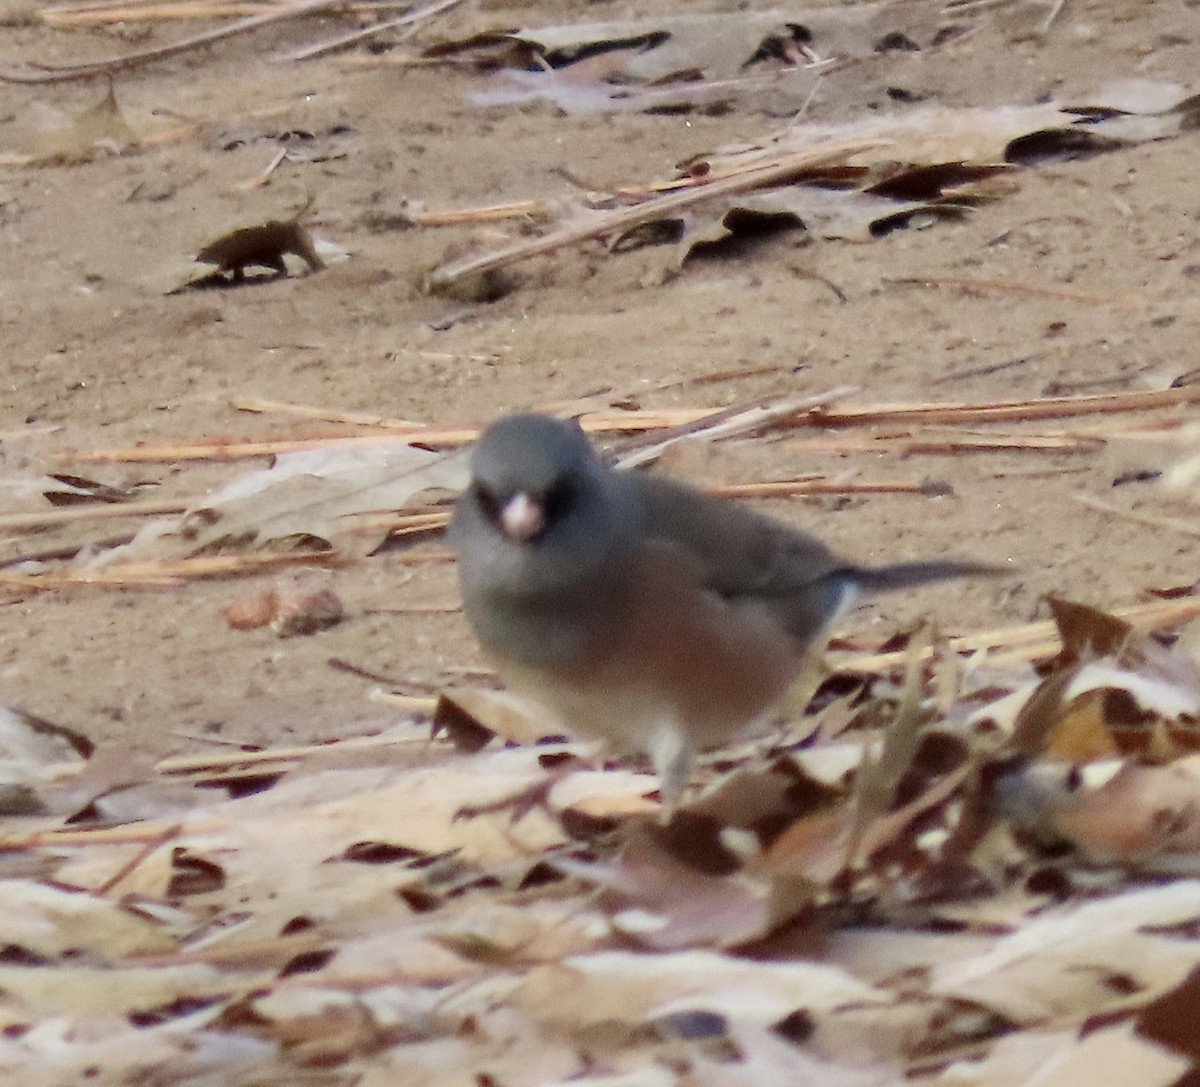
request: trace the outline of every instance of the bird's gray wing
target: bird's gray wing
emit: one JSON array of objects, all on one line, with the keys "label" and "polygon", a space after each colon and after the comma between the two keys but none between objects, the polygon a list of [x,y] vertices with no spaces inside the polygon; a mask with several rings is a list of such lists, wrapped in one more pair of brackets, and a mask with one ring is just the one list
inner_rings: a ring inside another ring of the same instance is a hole
[{"label": "bird's gray wing", "polygon": [[767,597],[788,593],[847,566],[817,539],[731,501],[720,499],[663,478],[619,472],[620,485],[626,493],[617,507],[631,510],[640,520],[640,531],[647,536],[664,538],[683,547],[700,562],[708,588],[726,596],[750,595]]},{"label": "bird's gray wing", "polygon": [[638,518],[637,530],[647,536],[665,538],[682,547],[699,562],[707,588],[731,600],[756,600],[771,610],[795,640],[805,644],[818,637],[858,589],[887,592],[956,577],[994,576],[1008,572],[995,566],[954,559],[906,562],[867,567],[842,559],[814,537],[736,503],[714,497],[667,479],[628,472],[613,472],[614,485],[619,491],[615,507],[629,511],[629,516]]}]

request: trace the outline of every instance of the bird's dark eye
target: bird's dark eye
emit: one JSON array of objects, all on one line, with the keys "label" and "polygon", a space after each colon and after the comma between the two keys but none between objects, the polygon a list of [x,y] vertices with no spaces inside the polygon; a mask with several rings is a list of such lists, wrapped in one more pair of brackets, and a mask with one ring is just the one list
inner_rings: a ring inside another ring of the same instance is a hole
[{"label": "bird's dark eye", "polygon": [[490,522],[497,523],[500,517],[502,503],[491,490],[476,483],[472,483],[471,488],[474,497],[484,515]]},{"label": "bird's dark eye", "polygon": [[543,503],[544,512],[548,523],[554,523],[571,511],[577,496],[577,489],[575,484],[571,479],[557,481],[546,494]]}]

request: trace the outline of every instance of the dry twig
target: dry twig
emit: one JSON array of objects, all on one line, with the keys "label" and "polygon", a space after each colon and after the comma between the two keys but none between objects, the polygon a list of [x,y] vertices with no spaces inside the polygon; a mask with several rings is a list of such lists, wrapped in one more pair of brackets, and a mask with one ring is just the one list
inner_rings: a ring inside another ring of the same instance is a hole
[{"label": "dry twig", "polygon": [[85,80],[133,69],[155,61],[178,55],[277,22],[343,6],[346,0],[300,0],[292,4],[248,17],[235,23],[202,33],[174,43],[99,61],[67,66],[32,64],[24,71],[0,71],[0,81],[15,83],[50,83]]},{"label": "dry twig", "polygon": [[1166,530],[1193,537],[1200,537],[1200,523],[1131,510],[1089,495],[1079,494],[1072,497],[1080,504],[1103,513],[1119,517],[1150,528]]},{"label": "dry twig", "polygon": [[898,285],[916,285],[934,287],[956,287],[971,295],[982,296],[1001,294],[1018,294],[1075,301],[1089,304],[1134,309],[1146,306],[1146,299],[1137,296],[1095,292],[1060,284],[1040,284],[1022,280],[1013,279],[934,275],[897,278],[888,281]]},{"label": "dry twig", "polygon": [[314,58],[366,39],[390,29],[403,27],[408,29],[398,38],[401,42],[409,39],[419,30],[420,24],[456,5],[461,0],[435,0],[416,11],[407,11],[403,15],[309,46],[275,57],[279,61],[298,61]]},{"label": "dry twig", "polygon": [[[828,429],[901,424],[946,425],[1025,421],[1162,409],[1200,403],[1200,384],[1175,388],[1111,394],[978,403],[936,403],[847,405],[834,409],[816,409],[790,414],[775,426]],[[389,428],[390,434],[256,441],[223,440],[167,446],[139,446],[61,453],[56,460],[83,463],[123,463],[198,460],[231,460],[315,449],[395,441],[398,433],[421,445],[437,448],[459,447],[475,440],[481,429],[477,426],[440,427],[371,418],[369,424]],[[662,428],[687,427],[714,414],[710,409],[688,408],[632,411],[592,411],[580,417],[581,428],[592,434],[629,433]]]},{"label": "dry twig", "polygon": [[[1000,628],[948,639],[948,646],[953,653],[968,654],[984,650],[1013,650],[1009,655],[998,658],[989,653],[988,664],[1001,664],[1011,660],[1032,661],[1043,660],[1057,653],[1061,647],[1056,625],[1049,620],[1014,627]],[[1200,599],[1190,597],[1177,600],[1156,601],[1146,604],[1113,609],[1112,614],[1148,631],[1168,629],[1177,627],[1200,615]],[[893,652],[846,656],[831,655],[830,662],[836,672],[868,675],[893,671],[904,666],[911,656],[906,649]],[[932,656],[932,650],[926,650],[925,657]]]}]

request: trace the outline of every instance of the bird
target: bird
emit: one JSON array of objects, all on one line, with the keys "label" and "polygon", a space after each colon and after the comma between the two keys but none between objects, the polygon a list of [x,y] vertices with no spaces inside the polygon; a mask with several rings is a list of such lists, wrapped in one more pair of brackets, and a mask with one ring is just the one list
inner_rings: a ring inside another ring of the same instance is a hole
[{"label": "bird", "polygon": [[814,649],[819,652],[832,622],[863,592],[902,589],[951,578],[996,575],[1003,568],[953,559],[865,566],[840,558],[819,540],[781,521],[661,476],[609,467],[575,422],[530,412],[501,416],[482,433],[470,456],[470,481],[457,499],[448,530],[466,618],[506,684],[552,713],[569,736],[600,743],[615,754],[648,755],[657,775],[664,815],[668,820],[686,789],[697,751],[721,747],[765,724]]}]

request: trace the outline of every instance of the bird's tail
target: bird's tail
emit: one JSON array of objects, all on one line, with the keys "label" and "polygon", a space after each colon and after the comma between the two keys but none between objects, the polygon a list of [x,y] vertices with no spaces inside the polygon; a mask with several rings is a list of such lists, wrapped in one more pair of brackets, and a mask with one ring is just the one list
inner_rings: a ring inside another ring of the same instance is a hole
[{"label": "bird's tail", "polygon": [[1014,573],[1011,569],[993,565],[959,560],[933,560],[905,562],[874,567],[855,568],[852,572],[853,579],[862,589],[878,592],[908,588],[943,580],[974,577],[994,577]]}]

